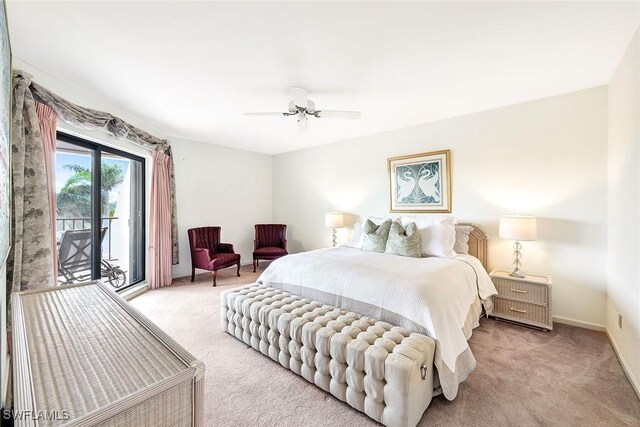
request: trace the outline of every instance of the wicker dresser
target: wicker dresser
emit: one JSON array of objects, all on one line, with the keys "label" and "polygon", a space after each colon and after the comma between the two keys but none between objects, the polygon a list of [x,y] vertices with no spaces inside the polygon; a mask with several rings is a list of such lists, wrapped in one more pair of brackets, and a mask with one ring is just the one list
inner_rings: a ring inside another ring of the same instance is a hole
[{"label": "wicker dresser", "polygon": [[490,275],[498,292],[497,296],[493,297],[494,307],[492,317],[508,320],[530,326],[541,328],[546,331],[553,329],[552,314],[551,277],[540,275],[527,275],[523,278],[510,277],[508,270],[493,270]]},{"label": "wicker dresser", "polygon": [[12,294],[14,385],[15,409],[22,417],[15,420],[16,427],[55,427],[59,426],[90,427],[203,427],[204,365],[196,359],[149,320],[99,281],[84,284],[70,285]]}]

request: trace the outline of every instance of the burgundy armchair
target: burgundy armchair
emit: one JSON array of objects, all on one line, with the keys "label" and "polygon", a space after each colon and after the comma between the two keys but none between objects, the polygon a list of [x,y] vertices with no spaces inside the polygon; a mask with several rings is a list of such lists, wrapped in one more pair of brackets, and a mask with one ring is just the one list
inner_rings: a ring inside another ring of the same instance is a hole
[{"label": "burgundy armchair", "polygon": [[288,254],[287,249],[286,231],[287,225],[281,224],[255,224],[255,234],[253,258],[253,270],[255,273],[258,260],[274,260]]},{"label": "burgundy armchair", "polygon": [[201,227],[189,229],[188,234],[190,246],[192,265],[191,283],[195,278],[195,268],[211,271],[213,280],[213,286],[216,286],[217,270],[237,265],[237,276],[240,277],[240,254],[236,254],[232,244],[224,243],[220,243],[220,233],[221,227]]}]

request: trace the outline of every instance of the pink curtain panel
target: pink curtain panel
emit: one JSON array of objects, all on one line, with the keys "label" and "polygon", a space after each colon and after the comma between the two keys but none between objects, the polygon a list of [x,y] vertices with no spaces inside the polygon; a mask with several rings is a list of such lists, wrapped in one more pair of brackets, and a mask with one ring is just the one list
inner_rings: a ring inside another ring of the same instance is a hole
[{"label": "pink curtain panel", "polygon": [[153,157],[150,214],[150,235],[149,250],[150,266],[149,288],[154,289],[171,285],[172,281],[172,248],[171,229],[172,221],[170,167],[170,156],[155,150]]},{"label": "pink curtain panel", "polygon": [[55,182],[55,162],[56,142],[57,114],[49,107],[39,102],[35,102],[36,110],[39,121],[39,126],[45,161],[45,166],[47,181],[47,189],[49,202],[51,226],[51,238],[54,279],[58,276],[57,242],[56,233],[56,205]]}]

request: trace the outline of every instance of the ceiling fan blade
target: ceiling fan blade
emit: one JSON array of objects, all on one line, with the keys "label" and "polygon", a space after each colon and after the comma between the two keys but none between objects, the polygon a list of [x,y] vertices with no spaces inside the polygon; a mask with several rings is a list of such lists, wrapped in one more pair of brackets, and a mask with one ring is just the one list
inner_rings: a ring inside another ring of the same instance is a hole
[{"label": "ceiling fan blade", "polygon": [[291,93],[293,101],[296,106],[301,107],[305,109],[308,107],[308,92],[306,89],[299,87],[291,87]]},{"label": "ceiling fan blade", "polygon": [[349,111],[327,110],[319,110],[321,111],[316,111],[314,115],[319,118],[336,118],[353,119],[357,119],[361,117],[361,113],[358,111]]},{"label": "ceiling fan blade", "polygon": [[261,116],[285,116],[289,113],[275,112],[251,112],[249,113],[243,113],[244,116],[256,116],[254,117]]},{"label": "ceiling fan blade", "polygon": [[302,114],[298,116],[297,124],[298,122],[298,131],[302,133],[306,132],[308,129],[308,122],[307,118],[305,114]]}]

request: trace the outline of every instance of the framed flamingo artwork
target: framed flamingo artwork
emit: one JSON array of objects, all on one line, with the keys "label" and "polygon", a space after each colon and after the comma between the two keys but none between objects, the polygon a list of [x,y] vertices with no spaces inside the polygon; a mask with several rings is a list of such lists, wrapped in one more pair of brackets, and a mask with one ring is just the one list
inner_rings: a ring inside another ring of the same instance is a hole
[{"label": "framed flamingo artwork", "polygon": [[451,173],[450,150],[439,151],[389,158],[388,165],[390,188],[390,212],[400,212],[451,213]]}]

